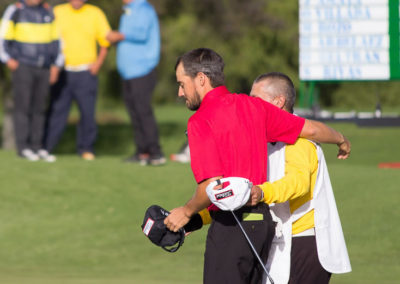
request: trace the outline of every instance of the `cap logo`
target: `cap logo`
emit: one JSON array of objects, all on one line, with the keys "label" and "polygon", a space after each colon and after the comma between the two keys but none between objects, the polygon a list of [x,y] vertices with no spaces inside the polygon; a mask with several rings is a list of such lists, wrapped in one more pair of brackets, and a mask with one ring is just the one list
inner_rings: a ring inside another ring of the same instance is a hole
[{"label": "cap logo", "polygon": [[216,194],[215,195],[216,200],[219,200],[227,198],[233,196],[234,194],[232,190],[230,190]]},{"label": "cap logo", "polygon": [[154,224],[154,220],[153,220],[150,218],[149,217],[143,229],[143,233],[147,236],[148,236]]},{"label": "cap logo", "polygon": [[165,216],[166,218],[169,214],[170,213],[162,209],[160,209],[161,214]]}]

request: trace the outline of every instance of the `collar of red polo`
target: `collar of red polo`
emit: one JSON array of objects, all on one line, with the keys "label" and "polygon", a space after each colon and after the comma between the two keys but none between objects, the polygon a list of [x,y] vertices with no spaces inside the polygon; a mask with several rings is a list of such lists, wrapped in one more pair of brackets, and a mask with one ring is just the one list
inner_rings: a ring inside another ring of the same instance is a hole
[{"label": "collar of red polo", "polygon": [[210,91],[205,95],[203,99],[200,107],[212,103],[213,99],[226,94],[230,94],[229,90],[224,86],[219,86]]}]

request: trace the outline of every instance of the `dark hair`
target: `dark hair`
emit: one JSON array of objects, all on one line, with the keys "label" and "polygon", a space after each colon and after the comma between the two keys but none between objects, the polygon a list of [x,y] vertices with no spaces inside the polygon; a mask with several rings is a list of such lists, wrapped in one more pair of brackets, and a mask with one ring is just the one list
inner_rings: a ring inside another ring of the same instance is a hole
[{"label": "dark hair", "polygon": [[296,93],[294,85],[291,79],[285,74],[278,72],[271,72],[265,73],[260,75],[255,79],[254,84],[265,80],[269,80],[273,82],[274,96],[281,95],[285,95],[286,100],[285,104],[285,108],[292,113],[296,98]]},{"label": "dark hair", "polygon": [[223,71],[224,67],[224,63],[222,57],[214,51],[210,49],[206,48],[200,48],[189,51],[178,58],[175,67],[176,71],[178,64],[182,63],[186,74],[192,78],[196,77],[196,75],[200,72],[204,73],[210,80],[210,83],[213,88],[224,85],[224,75]]}]

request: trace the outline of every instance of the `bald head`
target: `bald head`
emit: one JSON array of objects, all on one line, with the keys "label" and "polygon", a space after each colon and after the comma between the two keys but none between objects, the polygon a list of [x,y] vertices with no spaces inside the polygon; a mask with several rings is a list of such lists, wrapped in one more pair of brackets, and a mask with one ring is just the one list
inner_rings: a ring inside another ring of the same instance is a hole
[{"label": "bald head", "polygon": [[255,97],[259,97],[264,100],[275,105],[280,108],[292,113],[296,97],[295,89],[293,83],[288,76],[282,73],[276,72],[272,72],[270,73],[266,73],[259,76],[254,81],[250,95]]}]

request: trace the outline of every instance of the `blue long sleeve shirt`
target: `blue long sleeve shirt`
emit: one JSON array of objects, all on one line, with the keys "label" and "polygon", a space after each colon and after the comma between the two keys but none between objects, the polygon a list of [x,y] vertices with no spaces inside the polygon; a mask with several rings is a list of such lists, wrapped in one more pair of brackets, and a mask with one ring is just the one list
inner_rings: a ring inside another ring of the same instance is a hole
[{"label": "blue long sleeve shirt", "polygon": [[156,12],[152,6],[145,0],[135,0],[124,6],[124,14],[121,16],[119,30],[126,38],[117,45],[117,67],[120,74],[124,80],[127,80],[144,76],[151,72],[159,64],[160,52],[160,33],[158,19]]}]

